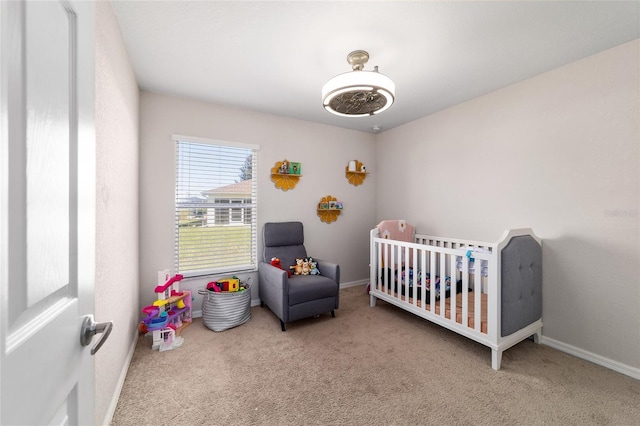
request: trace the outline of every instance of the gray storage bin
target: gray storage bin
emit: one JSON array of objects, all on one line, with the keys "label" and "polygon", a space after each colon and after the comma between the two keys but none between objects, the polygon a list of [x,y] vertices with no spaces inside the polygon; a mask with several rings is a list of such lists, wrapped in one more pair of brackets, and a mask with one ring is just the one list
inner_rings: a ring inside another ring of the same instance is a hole
[{"label": "gray storage bin", "polygon": [[207,290],[199,290],[198,293],[203,295],[202,314],[204,325],[208,328],[216,332],[223,331],[243,324],[251,318],[251,313],[250,309],[251,303],[251,285],[247,283],[245,290],[236,292],[215,292]]}]

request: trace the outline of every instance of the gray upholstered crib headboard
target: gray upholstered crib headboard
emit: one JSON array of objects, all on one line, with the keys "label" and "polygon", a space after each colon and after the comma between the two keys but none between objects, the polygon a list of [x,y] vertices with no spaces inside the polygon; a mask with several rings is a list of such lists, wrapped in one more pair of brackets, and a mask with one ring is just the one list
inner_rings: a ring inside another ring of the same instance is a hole
[{"label": "gray upholstered crib headboard", "polygon": [[542,251],[541,246],[531,235],[514,236],[502,250],[501,255],[501,336],[507,336],[540,319],[542,312]]}]

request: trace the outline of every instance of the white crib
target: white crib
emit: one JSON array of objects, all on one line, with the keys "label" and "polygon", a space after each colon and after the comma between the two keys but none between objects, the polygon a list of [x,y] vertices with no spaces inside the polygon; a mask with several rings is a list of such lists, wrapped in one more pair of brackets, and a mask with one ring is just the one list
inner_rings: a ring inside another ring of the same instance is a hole
[{"label": "white crib", "polygon": [[[414,243],[381,238],[378,229],[374,228],[370,234],[370,306],[374,307],[378,298],[492,348],[492,369],[500,370],[503,351],[531,336],[538,344],[542,327],[542,260],[541,239],[535,236],[531,229],[506,230],[499,242],[491,243],[416,234]],[[440,292],[446,297],[439,297],[435,283],[440,278]],[[445,287],[448,277],[452,286],[448,293]]]}]

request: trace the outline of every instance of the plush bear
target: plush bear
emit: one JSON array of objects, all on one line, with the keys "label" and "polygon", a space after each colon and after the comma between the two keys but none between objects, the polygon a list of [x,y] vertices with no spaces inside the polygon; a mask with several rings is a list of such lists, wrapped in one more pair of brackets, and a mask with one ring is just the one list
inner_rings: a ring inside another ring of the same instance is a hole
[{"label": "plush bear", "polygon": [[288,270],[286,270],[282,267],[280,259],[276,257],[273,257],[270,262],[271,265],[286,271],[289,278],[291,277],[291,272]]},{"label": "plush bear", "polygon": [[320,275],[320,272],[318,268],[317,267],[317,262],[315,261],[310,257],[308,262],[309,264],[309,274],[312,275]]},{"label": "plush bear", "polygon": [[300,275],[302,274],[302,270],[303,258],[296,258],[296,264],[289,267],[293,270],[294,275]]},{"label": "plush bear", "polygon": [[301,276],[302,275],[308,275],[310,271],[308,258],[304,258],[302,264]]}]

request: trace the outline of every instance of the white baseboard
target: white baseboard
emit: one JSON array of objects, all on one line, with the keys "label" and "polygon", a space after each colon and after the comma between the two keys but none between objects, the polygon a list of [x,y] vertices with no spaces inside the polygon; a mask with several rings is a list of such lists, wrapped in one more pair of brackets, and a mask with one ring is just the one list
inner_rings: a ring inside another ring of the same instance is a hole
[{"label": "white baseboard", "polygon": [[139,335],[138,327],[136,327],[133,339],[124,365],[120,375],[110,404],[107,411],[104,421],[103,426],[109,426],[112,422],[120,395],[123,388],[127,373],[136,348]]},{"label": "white baseboard", "polygon": [[632,367],[627,365],[604,357],[584,350],[542,335],[540,343],[541,343],[561,351],[596,364],[631,377],[640,381],[640,369]]},{"label": "white baseboard", "polygon": [[341,289],[357,286],[363,286],[369,283],[369,279],[363,279],[365,280],[361,280],[344,283],[341,283],[340,286]]}]

